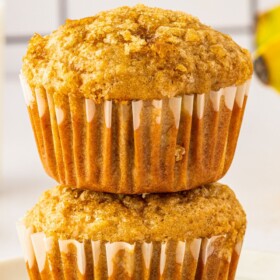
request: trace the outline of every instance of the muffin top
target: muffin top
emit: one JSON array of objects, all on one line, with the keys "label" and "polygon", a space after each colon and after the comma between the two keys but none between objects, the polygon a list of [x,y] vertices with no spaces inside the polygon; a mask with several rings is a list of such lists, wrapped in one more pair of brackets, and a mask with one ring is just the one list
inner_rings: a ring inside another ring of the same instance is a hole
[{"label": "muffin top", "polygon": [[185,94],[199,94],[234,85],[240,85],[252,76],[252,64],[249,52],[239,46],[227,35],[221,33],[203,24],[196,17],[180,12],[147,7],[143,5],[138,5],[134,7],[122,7],[79,20],[67,20],[65,24],[49,35],[43,36],[35,34],[30,41],[27,52],[23,60],[22,71],[32,89],[37,88],[43,88],[51,94],[62,95],[72,95],[90,98],[97,102],[103,100],[117,100],[121,101],[134,100],[160,99]]},{"label": "muffin top", "polygon": [[86,239],[110,241],[111,242],[122,241],[126,242],[145,241],[189,240],[217,235],[229,234],[233,238],[242,238],[246,225],[246,219],[244,211],[232,191],[227,186],[216,183],[184,192],[163,194],[133,195],[122,195],[99,193],[87,190],[74,189],[64,186],[58,186],[44,193],[35,207],[26,214],[24,221],[25,227],[33,227],[35,232],[43,231],[46,235],[61,239],[75,239],[81,241]]}]

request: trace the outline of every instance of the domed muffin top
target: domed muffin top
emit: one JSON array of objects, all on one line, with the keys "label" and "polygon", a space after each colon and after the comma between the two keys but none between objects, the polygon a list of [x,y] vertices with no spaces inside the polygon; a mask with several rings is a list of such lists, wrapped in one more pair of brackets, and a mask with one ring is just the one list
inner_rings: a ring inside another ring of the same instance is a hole
[{"label": "domed muffin top", "polygon": [[96,101],[115,99],[116,100],[159,99],[184,94],[196,94],[205,93],[225,87],[244,83],[252,74],[252,64],[249,52],[236,44],[231,38],[203,24],[196,18],[185,13],[138,5],[134,7],[122,7],[79,20],[67,20],[65,24],[49,35],[43,36],[35,34],[30,41],[27,52],[23,60],[22,71],[31,88],[43,88],[51,94],[80,96],[92,99]]},{"label": "domed muffin top", "polygon": [[25,227],[32,227],[35,232],[44,232],[46,235],[61,239],[75,239],[81,241],[86,239],[108,241],[112,242],[121,241],[127,242],[144,241],[189,240],[227,234],[229,235],[229,240],[241,239],[244,235],[246,224],[246,216],[234,193],[226,186],[216,183],[188,191],[176,193],[139,195],[123,195],[99,193],[88,190],[73,189],[65,186],[58,186],[45,192],[33,209],[26,214],[24,221]]}]

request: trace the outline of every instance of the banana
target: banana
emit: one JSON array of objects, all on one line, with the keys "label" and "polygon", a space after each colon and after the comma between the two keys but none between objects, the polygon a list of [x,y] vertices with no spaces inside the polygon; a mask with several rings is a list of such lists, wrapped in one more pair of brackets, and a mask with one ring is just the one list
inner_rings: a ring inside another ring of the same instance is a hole
[{"label": "banana", "polygon": [[280,6],[273,9],[258,16],[256,24],[256,41],[257,49],[254,55],[254,64],[255,72],[262,82],[267,85],[271,86],[275,89],[280,93]]},{"label": "banana", "polygon": [[280,34],[280,6],[278,6],[274,8],[257,16],[256,25],[256,43],[258,47],[264,45],[270,41],[271,39]]}]

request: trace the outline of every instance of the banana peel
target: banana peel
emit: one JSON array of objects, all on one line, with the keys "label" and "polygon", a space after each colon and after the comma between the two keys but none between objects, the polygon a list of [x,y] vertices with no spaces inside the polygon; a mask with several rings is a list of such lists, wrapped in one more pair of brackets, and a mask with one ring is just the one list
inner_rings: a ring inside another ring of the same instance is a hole
[{"label": "banana peel", "polygon": [[280,34],[259,48],[257,50],[255,54],[254,66],[255,72],[262,82],[267,85],[271,86],[277,90],[280,94]]},{"label": "banana peel", "polygon": [[263,45],[268,44],[271,39],[280,34],[280,6],[278,6],[274,8],[257,16],[256,23],[256,43],[257,47],[261,47]]},{"label": "banana peel", "polygon": [[257,17],[256,28],[256,41],[257,49],[254,55],[254,66],[255,72],[262,82],[267,85],[271,86],[275,89],[280,93],[280,5],[271,10],[262,14]]}]

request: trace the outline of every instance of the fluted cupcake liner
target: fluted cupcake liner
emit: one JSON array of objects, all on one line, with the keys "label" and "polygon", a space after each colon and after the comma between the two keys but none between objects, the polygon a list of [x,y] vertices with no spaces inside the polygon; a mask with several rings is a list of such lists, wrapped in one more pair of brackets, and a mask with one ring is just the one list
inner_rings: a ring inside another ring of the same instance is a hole
[{"label": "fluted cupcake liner", "polygon": [[224,88],[218,91],[204,94],[185,95],[168,99],[156,100],[119,102],[108,100],[97,104],[93,100],[71,96],[58,96],[42,88],[31,89],[22,74],[21,76],[22,84],[29,113],[41,160],[47,173],[61,184],[65,184],[97,191],[132,194],[133,193],[172,192],[189,189],[204,184],[217,181],[226,173],[233,159],[249,89],[249,81],[240,86]]},{"label": "fluted cupcake liner", "polygon": [[169,280],[184,279],[195,280],[210,279],[229,280],[234,279],[242,244],[242,240],[237,242],[230,247],[227,241],[227,235],[215,236],[209,238],[195,239],[191,241],[141,242],[128,243],[124,242],[111,242],[86,240],[82,242],[75,240],[58,240],[52,237],[48,237],[43,233],[33,233],[32,228],[26,228],[22,223],[18,225],[19,238],[23,249],[27,269],[31,280],[46,279],[92,279],[96,280],[103,279],[117,280],[126,279],[164,279]]}]

